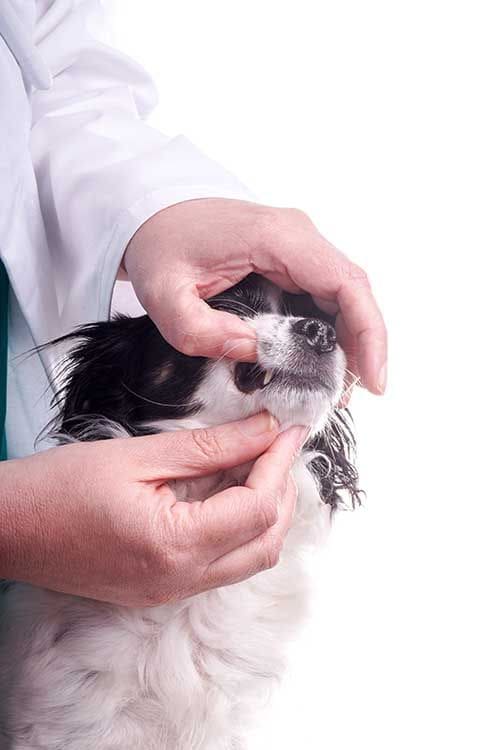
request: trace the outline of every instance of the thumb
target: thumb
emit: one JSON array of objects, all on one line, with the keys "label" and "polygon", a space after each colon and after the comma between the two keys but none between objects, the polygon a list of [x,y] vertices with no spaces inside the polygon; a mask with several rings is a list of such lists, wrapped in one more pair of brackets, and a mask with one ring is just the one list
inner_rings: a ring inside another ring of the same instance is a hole
[{"label": "thumb", "polygon": [[133,455],[140,472],[138,479],[143,481],[180,479],[206,475],[240,465],[255,459],[265,451],[278,435],[278,421],[267,412],[262,412],[249,418],[214,427],[191,430],[182,430],[123,440],[124,445],[133,442]]},{"label": "thumb", "polygon": [[148,312],[166,340],[178,350],[189,356],[201,356],[213,358],[224,356],[243,361],[256,361],[256,337],[252,328],[233,314],[213,309],[201,298],[195,285],[190,284],[183,288],[177,288],[166,294],[160,304],[153,305],[155,309],[148,308]]}]

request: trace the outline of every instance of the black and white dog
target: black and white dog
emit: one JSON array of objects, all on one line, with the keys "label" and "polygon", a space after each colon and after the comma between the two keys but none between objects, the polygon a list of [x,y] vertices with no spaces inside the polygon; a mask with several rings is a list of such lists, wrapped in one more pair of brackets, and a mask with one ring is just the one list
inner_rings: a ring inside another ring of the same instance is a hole
[{"label": "black and white dog", "polygon": [[[147,316],[117,319],[85,326],[64,339],[73,346],[67,357],[66,375],[59,395],[55,429],[60,442],[99,439],[216,425],[268,409],[284,427],[294,424],[311,425],[311,434],[293,470],[298,489],[297,510],[277,566],[248,580],[154,608],[133,609],[57,593],[18,583],[4,588],[0,632],[0,749],[8,750],[235,750],[245,747],[243,733],[284,668],[284,645],[305,615],[309,587],[303,553],[326,538],[331,514],[347,492],[354,504],[359,498],[348,412],[335,408],[343,388],[346,358],[336,341],[333,321],[320,311],[308,296],[287,294],[253,274],[235,287],[209,301],[213,307],[229,311],[249,321],[257,333],[258,364],[187,357],[168,345]],[[210,493],[241,482],[241,472],[233,471],[211,484]],[[174,491],[180,500],[188,500],[194,485],[177,482]]]}]

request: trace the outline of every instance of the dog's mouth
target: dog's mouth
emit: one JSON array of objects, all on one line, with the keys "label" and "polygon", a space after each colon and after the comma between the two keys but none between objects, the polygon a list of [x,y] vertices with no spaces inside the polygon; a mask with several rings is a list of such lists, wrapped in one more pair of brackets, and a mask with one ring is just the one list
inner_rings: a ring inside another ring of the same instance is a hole
[{"label": "dog's mouth", "polygon": [[249,394],[262,389],[266,388],[275,376],[275,370],[263,370],[258,364],[252,363],[245,363],[239,362],[235,368],[234,381],[236,386],[242,393]]},{"label": "dog's mouth", "polygon": [[305,392],[320,390],[330,391],[331,385],[316,374],[286,370],[279,368],[272,368],[263,369],[258,363],[238,363],[235,368],[234,375],[234,382],[239,391],[245,394],[251,394],[257,391],[266,389],[271,385],[279,386]]}]

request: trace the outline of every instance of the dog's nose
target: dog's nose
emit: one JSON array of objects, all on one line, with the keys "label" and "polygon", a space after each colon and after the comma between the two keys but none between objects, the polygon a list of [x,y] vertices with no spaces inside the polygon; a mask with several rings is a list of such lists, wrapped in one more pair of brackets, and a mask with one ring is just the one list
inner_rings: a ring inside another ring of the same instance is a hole
[{"label": "dog's nose", "polygon": [[333,351],[336,344],[336,334],[333,326],[325,321],[314,318],[303,318],[293,323],[291,327],[292,332],[296,335],[304,338],[308,346],[314,350],[317,354],[321,354]]}]

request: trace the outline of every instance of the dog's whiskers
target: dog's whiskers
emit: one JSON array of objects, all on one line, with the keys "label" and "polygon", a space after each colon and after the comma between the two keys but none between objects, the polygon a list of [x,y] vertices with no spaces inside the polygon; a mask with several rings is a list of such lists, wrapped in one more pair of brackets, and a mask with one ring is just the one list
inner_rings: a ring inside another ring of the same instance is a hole
[{"label": "dog's whiskers", "polygon": [[186,408],[191,406],[193,402],[188,402],[182,403],[178,402],[174,403],[160,402],[149,398],[135,391],[122,381],[121,380],[121,384],[127,391],[141,400],[150,404],[160,406],[167,408],[186,407]]},{"label": "dog's whiskers", "polygon": [[354,380],[347,386],[343,392],[343,398],[348,397],[350,396],[354,389],[360,382],[360,378],[357,376],[355,376]]},{"label": "dog's whiskers", "polygon": [[250,306],[238,300],[227,298],[220,298],[219,300],[223,306],[219,308],[216,304],[214,309],[225,309],[224,302],[226,304],[227,311],[232,312],[236,310],[247,312],[252,317],[254,316],[255,312]]}]

